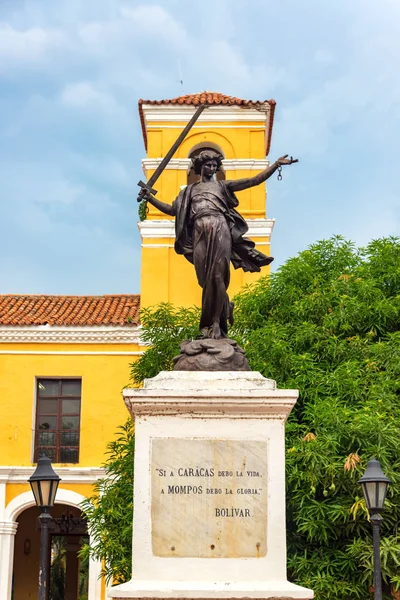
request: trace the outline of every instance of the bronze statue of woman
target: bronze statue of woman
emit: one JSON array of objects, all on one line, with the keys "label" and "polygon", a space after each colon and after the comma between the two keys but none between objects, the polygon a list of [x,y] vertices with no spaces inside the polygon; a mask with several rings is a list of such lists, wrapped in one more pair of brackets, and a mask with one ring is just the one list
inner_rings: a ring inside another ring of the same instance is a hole
[{"label": "bronze statue of woman", "polygon": [[148,193],[143,197],[158,209],[168,215],[175,216],[175,230],[176,234],[175,251],[194,264],[198,282],[202,289],[202,309],[200,327],[203,337],[218,339],[227,336],[228,322],[233,324],[233,305],[229,300],[227,292],[230,279],[230,262],[237,268],[252,272],[260,271],[261,267],[269,264],[274,259],[263,254],[254,248],[255,243],[242,236],[249,230],[246,222],[235,209],[239,203],[234,193],[260,184],[267,180],[279,167],[297,162],[295,158],[284,156],[256,176],[229,181],[217,181],[216,174],[222,164],[222,156],[213,150],[203,150],[193,161],[194,172],[201,176],[199,181],[189,185],[182,191],[171,205],[163,202]]}]

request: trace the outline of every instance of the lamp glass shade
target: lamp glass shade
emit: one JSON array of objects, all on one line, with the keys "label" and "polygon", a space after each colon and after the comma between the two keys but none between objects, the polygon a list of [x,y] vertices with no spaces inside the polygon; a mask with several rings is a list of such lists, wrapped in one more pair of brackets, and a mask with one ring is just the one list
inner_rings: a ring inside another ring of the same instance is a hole
[{"label": "lamp glass shade", "polygon": [[378,489],[377,491],[378,495],[378,506],[382,507],[383,508],[387,493],[389,485],[387,482],[381,482],[377,485]]},{"label": "lamp glass shade", "polygon": [[37,468],[29,480],[37,506],[44,508],[49,508],[53,506],[55,501],[55,498],[60,478],[54,471],[52,468],[50,459],[44,455],[38,460]]},{"label": "lamp glass shade", "polygon": [[30,481],[30,483],[35,500],[37,506],[42,506],[41,490],[38,481]]},{"label": "lamp glass shade", "polygon": [[367,465],[366,471],[363,476],[359,481],[362,487],[364,496],[368,510],[371,512],[379,512],[383,510],[384,505],[390,481],[384,474],[380,466],[379,461],[372,459]]}]

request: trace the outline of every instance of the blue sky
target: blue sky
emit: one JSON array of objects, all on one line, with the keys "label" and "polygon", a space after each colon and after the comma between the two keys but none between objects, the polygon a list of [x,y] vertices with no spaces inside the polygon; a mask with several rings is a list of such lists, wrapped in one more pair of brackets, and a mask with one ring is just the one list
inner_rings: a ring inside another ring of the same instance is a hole
[{"label": "blue sky", "polygon": [[[340,233],[361,245],[376,237],[400,234],[400,187],[398,173],[400,126],[400,3],[396,0],[277,1],[194,0],[0,0],[0,209],[0,293],[103,294],[140,292],[140,241],[137,229],[136,183],[142,176],[141,163],[144,153],[136,100],[169,98],[206,89],[249,99],[276,99],[277,106],[270,160],[287,152],[299,158],[299,164],[286,169],[281,183],[273,176],[268,185],[268,216],[277,219],[272,241],[275,268],[316,240]],[[178,59],[182,69],[184,85],[179,84]]]}]

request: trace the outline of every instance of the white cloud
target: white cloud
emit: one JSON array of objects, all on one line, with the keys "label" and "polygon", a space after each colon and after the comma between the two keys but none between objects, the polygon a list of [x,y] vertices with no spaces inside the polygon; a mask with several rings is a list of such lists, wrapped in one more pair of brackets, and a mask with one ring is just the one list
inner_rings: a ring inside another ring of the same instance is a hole
[{"label": "white cloud", "polygon": [[18,63],[26,63],[30,64],[42,59],[49,55],[52,51],[66,47],[67,43],[67,38],[62,31],[55,29],[45,29],[37,27],[24,30],[18,30],[14,28],[8,23],[0,22],[0,64],[3,68],[12,66]]},{"label": "white cloud", "polygon": [[95,104],[105,107],[115,106],[116,105],[115,101],[111,95],[106,93],[100,92],[94,88],[92,84],[88,82],[79,82],[77,83],[69,84],[64,87],[60,95],[61,102],[66,105],[78,107],[84,107]]},{"label": "white cloud", "polygon": [[168,39],[178,43],[182,38],[186,38],[186,32],[183,26],[176,20],[165,10],[160,5],[152,5],[142,4],[135,8],[131,8],[124,6],[120,8],[120,14],[126,19],[130,19],[135,26],[135,32],[141,37],[147,36],[154,37],[160,37],[164,39]]}]

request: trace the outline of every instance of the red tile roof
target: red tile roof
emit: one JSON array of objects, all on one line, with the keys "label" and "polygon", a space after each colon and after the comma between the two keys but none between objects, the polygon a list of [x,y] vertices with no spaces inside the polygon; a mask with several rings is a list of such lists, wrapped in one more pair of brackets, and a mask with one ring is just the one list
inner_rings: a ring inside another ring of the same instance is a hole
[{"label": "red tile roof", "polygon": [[206,91],[198,93],[185,95],[171,99],[157,100],[148,100],[140,99],[138,103],[143,136],[146,150],[147,150],[147,135],[145,121],[143,111],[143,104],[158,105],[190,105],[197,106],[201,104],[218,105],[223,105],[240,106],[244,108],[261,108],[266,104],[270,104],[270,112],[269,135],[267,142],[266,154],[268,155],[270,148],[275,108],[276,103],[273,99],[261,101],[246,100],[231,96],[224,95],[220,93]]},{"label": "red tile roof", "polygon": [[24,326],[45,325],[84,326],[97,325],[139,325],[139,317],[140,295],[125,295],[79,296],[27,295],[0,295],[0,325]]},{"label": "red tile roof", "polygon": [[249,108],[256,108],[261,106],[266,103],[270,103],[272,100],[266,100],[262,101],[256,100],[247,100],[214,92],[204,91],[203,92],[181,96],[172,99],[156,100],[147,100],[139,99],[139,106],[143,104],[160,105],[164,104],[197,105],[201,104],[220,105],[226,105],[245,106]]}]

